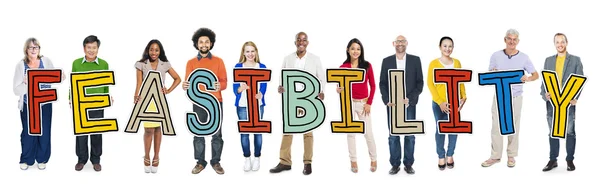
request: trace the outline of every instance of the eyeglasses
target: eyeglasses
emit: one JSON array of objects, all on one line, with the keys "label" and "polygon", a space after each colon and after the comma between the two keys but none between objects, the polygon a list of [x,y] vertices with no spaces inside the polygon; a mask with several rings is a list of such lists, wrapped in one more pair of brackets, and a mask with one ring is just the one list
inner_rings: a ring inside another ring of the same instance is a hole
[{"label": "eyeglasses", "polygon": [[38,50],[41,48],[38,46],[32,46],[27,48],[30,50]]},{"label": "eyeglasses", "polygon": [[393,42],[396,44],[407,43],[407,40],[397,40]]},{"label": "eyeglasses", "polygon": [[518,40],[520,39],[516,38],[505,37],[505,40],[513,42],[520,41]]}]

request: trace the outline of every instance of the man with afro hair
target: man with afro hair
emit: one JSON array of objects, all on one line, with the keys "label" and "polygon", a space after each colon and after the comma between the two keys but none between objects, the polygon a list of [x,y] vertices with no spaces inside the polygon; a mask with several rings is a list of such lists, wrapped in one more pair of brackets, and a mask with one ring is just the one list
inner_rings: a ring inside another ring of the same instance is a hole
[{"label": "man with afro hair", "polygon": [[[210,52],[214,46],[216,34],[210,29],[206,28],[199,28],[192,36],[193,45],[198,51],[198,55],[188,61],[186,67],[186,81],[182,84],[184,91],[189,88],[190,84],[187,80],[192,72],[196,69],[203,68],[212,71],[217,76],[218,82],[214,84],[215,90],[210,92],[219,102],[222,107],[223,105],[223,101],[221,91],[227,89],[227,75],[223,60]],[[224,170],[220,164],[222,149],[223,151],[223,141],[221,131],[221,127],[212,136],[211,144],[212,152],[212,157],[210,161],[210,164],[217,174],[224,174]],[[205,137],[195,136],[193,140],[194,150],[194,156],[197,162],[191,173],[193,174],[198,174],[206,167],[207,163],[205,159]],[[201,121],[207,121],[209,116],[208,112],[204,109],[196,105],[193,105],[193,110]],[[206,91],[205,85],[195,85],[193,86],[199,86],[199,90]]]}]

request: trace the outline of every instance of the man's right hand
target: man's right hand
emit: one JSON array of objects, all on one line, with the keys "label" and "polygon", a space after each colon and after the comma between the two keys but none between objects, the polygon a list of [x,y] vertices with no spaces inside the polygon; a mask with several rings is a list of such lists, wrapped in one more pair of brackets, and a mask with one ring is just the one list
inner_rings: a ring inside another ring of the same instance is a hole
[{"label": "man's right hand", "polygon": [[550,100],[550,94],[549,93],[545,93],[545,98],[548,100]]},{"label": "man's right hand", "polygon": [[280,94],[284,92],[285,91],[283,87],[284,86],[279,86],[278,89],[278,93],[280,93]]},{"label": "man's right hand", "polygon": [[396,105],[395,104],[390,102],[388,102],[387,105],[388,107],[392,107]]},{"label": "man's right hand", "polygon": [[185,91],[186,90],[189,88],[189,82],[188,81],[184,81],[182,85],[182,87]]}]

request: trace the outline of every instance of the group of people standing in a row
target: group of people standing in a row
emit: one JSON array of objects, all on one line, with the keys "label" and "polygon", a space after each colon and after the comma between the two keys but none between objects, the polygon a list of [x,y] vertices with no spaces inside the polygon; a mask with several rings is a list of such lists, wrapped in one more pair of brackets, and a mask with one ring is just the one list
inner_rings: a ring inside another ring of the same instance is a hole
[{"label": "group of people standing in a row", "polygon": [[[26,69],[47,68],[55,68],[49,58],[40,55],[40,43],[34,38],[28,38],[23,49],[25,57],[16,65],[13,88],[15,95],[19,96],[19,105],[23,129],[21,136],[22,152],[20,162],[21,169],[25,170],[37,161],[39,169],[44,169],[50,157],[50,132],[52,117],[52,104],[44,104],[41,109],[43,136],[32,136],[28,134],[27,87]],[[388,116],[388,129],[390,125],[390,107],[397,105],[389,101],[388,70],[399,69],[405,70],[406,120],[416,119],[416,106],[425,84],[420,57],[406,53],[408,40],[400,34],[392,43],[395,49],[395,54],[384,58],[381,67],[379,79],[379,88]],[[376,88],[374,73],[371,63],[364,58],[364,47],[357,38],[350,40],[346,48],[346,59],[339,67],[344,68],[360,68],[366,70],[364,82],[352,84],[352,98],[353,116],[365,122],[365,137],[370,157],[370,171],[375,172],[377,168],[377,152],[372,127],[370,112]],[[189,89],[190,83],[181,79],[168,60],[164,48],[159,40],[151,40],[146,47],[140,60],[135,63],[137,75],[137,83],[134,103],[139,101],[139,88],[149,71],[159,71],[163,81],[163,92],[169,95],[181,82],[183,89]],[[185,77],[198,68],[204,68],[211,71],[217,76],[216,91],[211,93],[223,104],[221,92],[227,88],[227,72],[223,60],[210,52],[214,46],[216,34],[211,30],[204,27],[194,33],[192,39],[194,47],[198,50],[198,54],[187,62]],[[447,98],[445,84],[434,84],[432,71],[437,68],[462,68],[461,62],[451,56],[454,48],[453,38],[443,36],[439,42],[440,56],[429,63],[426,83],[432,96],[432,108],[435,120],[447,120],[450,109]],[[513,29],[509,29],[504,38],[507,47],[492,54],[488,70],[495,71],[521,69],[532,75],[524,75],[521,79],[524,83],[537,80],[539,75],[528,56],[516,48],[519,41],[519,33]],[[583,75],[582,65],[579,57],[568,53],[566,35],[558,32],[554,37],[554,43],[558,53],[547,58],[544,66],[544,70],[552,70],[557,72],[561,87],[571,74]],[[300,31],[295,38],[296,51],[285,57],[281,68],[292,68],[301,69],[316,76],[321,82],[326,82],[326,75],[319,57],[306,51],[309,41],[306,33]],[[407,174],[413,174],[415,135],[404,135],[404,153],[403,157],[400,136],[390,135],[388,139],[390,155],[389,161],[391,165],[390,174],[398,174],[402,163]],[[74,170],[81,171],[89,158],[95,171],[101,171],[100,158],[102,154],[102,134],[76,136],[76,152],[78,159]],[[84,57],[76,59],[72,64],[72,72],[108,70],[108,62],[97,57],[100,41],[96,36],[90,35],[83,40]],[[144,144],[145,149],[144,164],[146,173],[156,173],[159,162],[161,135],[160,123],[145,123]],[[512,88],[515,134],[507,137],[508,141],[507,152],[507,167],[514,167],[518,153],[518,143],[522,101],[522,85],[514,85]],[[436,132],[435,136],[439,170],[452,169],[455,163],[453,157],[458,135],[447,135]],[[492,105],[491,156],[480,165],[487,167],[499,162],[503,151],[503,138],[497,127],[499,122],[495,97]],[[246,161],[243,167],[245,171],[259,171],[262,142],[262,134],[254,134],[254,160],[251,153],[249,135],[241,134],[242,151]],[[239,60],[234,68],[268,68],[260,60],[257,46],[250,41],[243,44]],[[574,170],[573,158],[575,147],[575,107],[577,100],[573,99],[569,108],[567,138],[567,158],[568,170]],[[280,150],[280,163],[269,171],[276,173],[291,169],[292,163],[291,155],[292,135],[283,135]],[[232,89],[236,96],[235,103],[239,120],[248,119],[247,93],[248,85],[241,83],[234,83]],[[212,157],[210,161],[211,167],[219,174],[224,174],[224,168],[220,165],[223,142],[220,128],[211,138]],[[194,158],[198,161],[192,170],[192,174],[198,174],[208,166],[205,157],[205,137],[193,137]],[[313,141],[313,132],[303,133],[304,143],[303,172],[306,176],[312,173]],[[358,172],[355,134],[347,134],[351,172]],[[559,140],[549,137],[550,145],[550,160],[543,170],[547,171],[556,167],[559,148]],[[267,82],[259,83],[258,93],[253,97],[259,101],[260,117],[263,118]],[[551,129],[553,110],[549,97],[542,84],[541,96],[546,102],[548,124]],[[202,122],[209,118],[207,111],[193,104],[193,110]],[[108,93],[108,87],[87,88],[86,94]],[[460,83],[460,110],[467,100],[464,84]],[[89,118],[100,118],[104,116],[103,109],[89,111]],[[164,82],[166,73],[170,75],[174,80],[171,86],[166,86]],[[91,154],[88,153],[88,136],[91,141]],[[280,94],[286,91],[281,85],[277,88]],[[154,144],[154,156],[150,159],[150,151]],[[317,97],[323,101],[324,93],[320,92]],[[298,84],[295,88],[302,91],[302,84]],[[449,143],[445,149],[446,135]],[[206,90],[202,85],[199,90]],[[335,90],[340,93],[342,88]],[[41,87],[48,88],[48,84]],[[325,88],[323,83],[321,91]]]}]

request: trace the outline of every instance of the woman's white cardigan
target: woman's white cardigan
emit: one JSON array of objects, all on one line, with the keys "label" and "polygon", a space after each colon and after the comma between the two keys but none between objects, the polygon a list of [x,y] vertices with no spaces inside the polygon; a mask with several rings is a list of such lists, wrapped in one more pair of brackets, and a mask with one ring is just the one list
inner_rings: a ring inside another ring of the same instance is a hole
[{"label": "woman's white cardigan", "polygon": [[[24,98],[27,93],[27,88],[28,90],[27,84],[24,83],[25,64],[24,60],[20,60],[17,64],[15,68],[13,83],[13,91],[16,96],[19,96],[18,106],[19,110],[21,110],[22,112]],[[44,67],[44,69],[53,69],[55,68],[52,62],[49,58],[45,57],[41,57]],[[64,72],[61,79],[63,80],[65,79]]]}]

